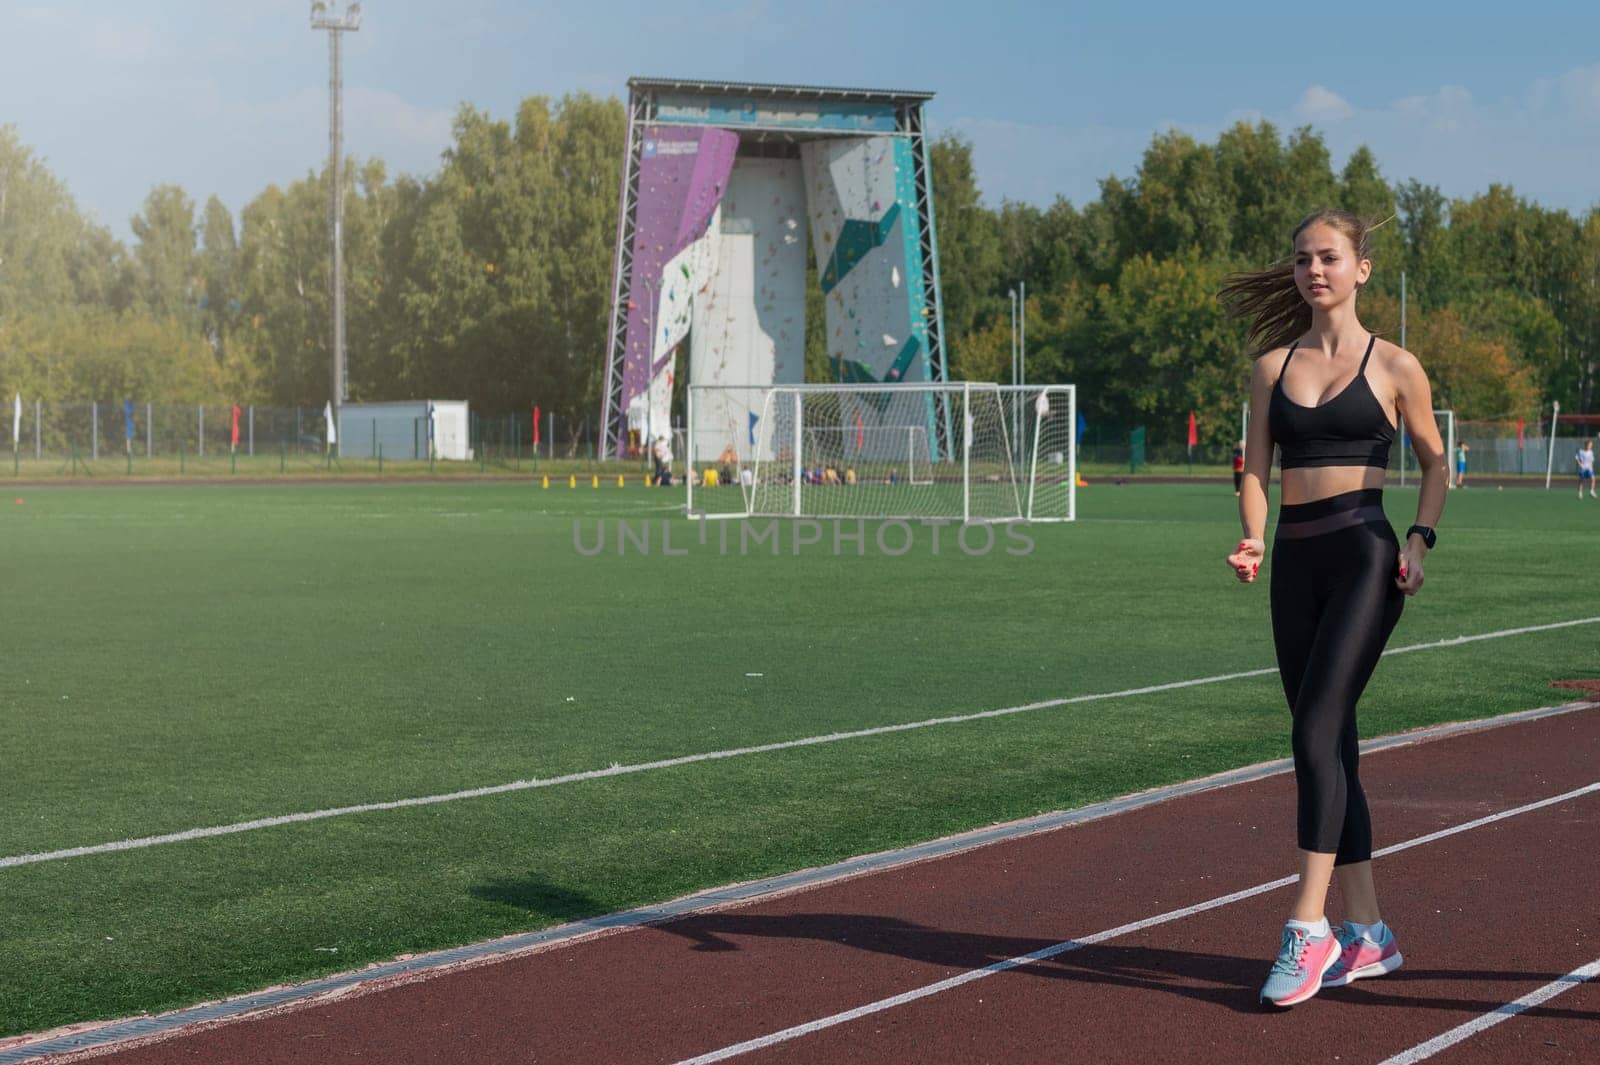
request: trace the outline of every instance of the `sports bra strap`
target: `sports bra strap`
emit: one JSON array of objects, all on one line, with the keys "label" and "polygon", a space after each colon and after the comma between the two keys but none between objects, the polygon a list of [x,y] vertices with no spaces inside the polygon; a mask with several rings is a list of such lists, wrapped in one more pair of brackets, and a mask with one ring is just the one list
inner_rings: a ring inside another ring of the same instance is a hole
[{"label": "sports bra strap", "polygon": [[1372,334],[1370,338],[1361,364],[1357,376],[1364,376],[1368,361],[1375,345],[1376,335]]},{"label": "sports bra strap", "polygon": [[1293,356],[1298,346],[1298,340],[1295,340],[1291,345],[1280,368],[1277,384],[1281,387],[1282,379]]}]

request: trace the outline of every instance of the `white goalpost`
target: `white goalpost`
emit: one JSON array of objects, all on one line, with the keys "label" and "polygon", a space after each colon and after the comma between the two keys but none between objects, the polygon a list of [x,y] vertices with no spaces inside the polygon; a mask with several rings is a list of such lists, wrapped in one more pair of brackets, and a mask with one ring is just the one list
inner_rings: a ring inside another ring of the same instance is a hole
[{"label": "white goalpost", "polygon": [[[1438,426],[1444,447],[1446,467],[1448,472],[1447,487],[1454,487],[1455,452],[1457,441],[1456,415],[1453,409],[1435,409],[1433,413]],[[1408,450],[1407,443],[1409,438],[1403,416],[1399,422],[1400,462],[1400,485],[1404,487],[1407,483]]]},{"label": "white goalpost", "polygon": [[917,519],[981,522],[1075,520],[1076,472],[1076,398],[1074,386],[1009,387],[983,383],[778,385],[763,387],[693,386],[689,387],[688,512],[692,518],[769,517]]},{"label": "white goalpost", "polygon": [[[1595,429],[1600,426],[1600,414],[1562,414],[1559,402],[1553,402],[1549,423],[1545,485],[1546,489],[1551,488],[1559,455],[1563,464],[1574,462],[1577,451],[1585,439],[1593,440],[1597,434]],[[1573,465],[1565,467],[1570,471],[1576,469]],[[1569,430],[1563,433],[1563,427]]]}]

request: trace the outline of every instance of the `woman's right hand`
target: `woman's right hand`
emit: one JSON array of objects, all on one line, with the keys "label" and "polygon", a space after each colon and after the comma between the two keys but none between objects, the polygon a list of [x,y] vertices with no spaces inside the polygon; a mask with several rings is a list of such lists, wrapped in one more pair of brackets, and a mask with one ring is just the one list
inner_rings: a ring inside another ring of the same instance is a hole
[{"label": "woman's right hand", "polygon": [[1235,551],[1227,557],[1227,564],[1233,569],[1238,580],[1243,583],[1250,583],[1255,580],[1264,557],[1264,542],[1259,539],[1248,538],[1240,540]]}]

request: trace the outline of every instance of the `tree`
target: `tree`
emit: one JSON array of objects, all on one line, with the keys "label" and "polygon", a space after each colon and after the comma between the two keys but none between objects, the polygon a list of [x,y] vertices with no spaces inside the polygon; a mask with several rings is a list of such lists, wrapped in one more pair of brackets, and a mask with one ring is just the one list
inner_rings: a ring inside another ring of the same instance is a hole
[{"label": "tree", "polygon": [[1225,318],[1215,298],[1226,270],[1222,265],[1193,253],[1161,260],[1147,253],[1129,260],[1114,286],[1101,286],[1095,300],[1099,320],[1085,368],[1085,385],[1103,397],[1101,410],[1156,426],[1154,440],[1175,441],[1189,411],[1198,412],[1203,444],[1216,449],[1236,439],[1239,410],[1247,395],[1250,370],[1239,325]]},{"label": "tree", "polygon": [[116,303],[120,249],[104,228],[88,223],[63,185],[18,138],[14,126],[0,124],[0,320],[19,311],[55,309],[84,301]]},{"label": "tree", "polygon": [[238,250],[231,214],[214,194],[206,202],[202,227],[202,247],[199,257],[199,273],[201,284],[200,308],[203,332],[220,362],[226,358],[227,339],[237,318],[240,308],[234,292],[234,275]]},{"label": "tree", "polygon": [[992,215],[981,204],[972,157],[972,144],[954,134],[945,134],[933,142],[930,153],[940,260],[940,274],[946,341],[956,344],[977,325],[981,313],[993,314],[1008,288],[1020,278],[1008,275],[1009,264],[1003,262]]},{"label": "tree", "polygon": [[[1538,382],[1530,368],[1517,360],[1503,339],[1474,333],[1460,314],[1450,308],[1425,308],[1408,308],[1407,348],[1418,358],[1429,375],[1435,407],[1453,409],[1462,420],[1507,420],[1536,417],[1540,406]],[[1370,328],[1392,337],[1397,334],[1399,312],[1398,301],[1386,294],[1378,293],[1361,297],[1361,319]]]},{"label": "tree", "polygon": [[180,187],[171,184],[158,186],[147,195],[142,213],[131,219],[130,226],[137,240],[133,254],[134,285],[137,304],[158,317],[170,317],[200,332],[203,281],[197,255],[195,211],[194,203]]},{"label": "tree", "polygon": [[310,176],[283,188],[269,186],[242,211],[236,275],[242,318],[233,343],[244,345],[262,383],[263,398],[278,404],[320,406],[331,397],[331,364],[328,230],[326,184]]},{"label": "tree", "polygon": [[1437,187],[1422,184],[1413,179],[1396,188],[1396,204],[1404,250],[1403,268],[1407,273],[1408,301],[1415,300],[1418,304],[1440,305],[1449,297],[1447,231],[1447,201]]},{"label": "tree", "polygon": [[1370,291],[1399,292],[1401,272],[1405,269],[1405,242],[1401,227],[1398,223],[1396,194],[1379,172],[1377,161],[1370,149],[1363,145],[1353,152],[1340,175],[1339,205],[1376,227],[1369,235],[1369,254],[1375,266],[1367,287]]}]

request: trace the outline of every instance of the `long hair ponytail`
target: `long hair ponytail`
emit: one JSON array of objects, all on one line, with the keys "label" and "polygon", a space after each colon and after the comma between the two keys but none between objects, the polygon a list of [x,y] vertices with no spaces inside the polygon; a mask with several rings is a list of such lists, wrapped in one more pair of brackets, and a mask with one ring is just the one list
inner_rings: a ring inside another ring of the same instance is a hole
[{"label": "long hair ponytail", "polygon": [[[1299,291],[1295,281],[1293,255],[1258,271],[1237,273],[1228,277],[1219,292],[1218,298],[1228,316],[1247,320],[1251,359],[1278,347],[1285,346],[1305,333],[1311,326],[1312,310]],[[1324,208],[1307,216],[1294,228],[1292,240],[1296,240],[1303,231],[1314,225],[1326,225],[1339,231],[1349,239],[1358,261],[1369,258],[1369,234],[1375,226],[1347,211]]]}]

